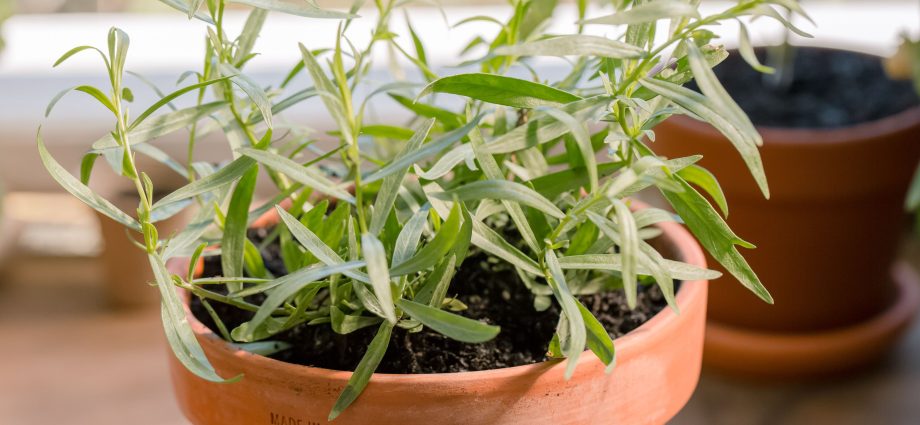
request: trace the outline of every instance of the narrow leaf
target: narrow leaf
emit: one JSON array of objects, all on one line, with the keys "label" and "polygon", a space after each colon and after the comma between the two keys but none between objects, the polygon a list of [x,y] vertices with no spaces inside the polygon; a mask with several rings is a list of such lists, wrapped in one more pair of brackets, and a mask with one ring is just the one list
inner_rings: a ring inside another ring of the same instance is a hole
[{"label": "narrow leaf", "polygon": [[93,191],[64,169],[51,155],[47,149],[42,138],[39,130],[37,137],[37,141],[40,157],[44,166],[53,179],[63,188],[85,204],[129,228],[140,231],[140,225],[136,220],[119,209],[111,203]]},{"label": "narrow leaf", "polygon": [[504,46],[495,49],[494,53],[498,55],[529,56],[578,56],[616,58],[620,59],[627,58],[638,58],[647,55],[644,50],[630,44],[598,36],[579,34],[577,35],[566,35],[514,45]]},{"label": "narrow leaf", "polygon": [[537,192],[522,184],[505,180],[483,180],[461,186],[446,192],[436,193],[432,196],[442,200],[450,200],[455,197],[461,201],[492,199],[497,200],[505,200],[520,203],[532,207],[558,219],[564,218],[565,214],[551,202]]},{"label": "narrow leaf", "polygon": [[153,209],[162,208],[172,203],[184,200],[205,193],[209,192],[234,182],[241,178],[256,162],[252,159],[247,157],[240,157],[222,168],[216,172],[205,177],[194,181],[180,188],[164,197],[153,205]]},{"label": "narrow leaf", "polygon": [[241,4],[263,9],[299,16],[311,18],[330,19],[348,19],[357,18],[358,16],[352,14],[322,9],[317,6],[311,1],[271,0],[228,0],[229,3]]},{"label": "narrow leaf", "polygon": [[655,0],[638,5],[611,15],[604,16],[583,21],[584,24],[596,24],[617,25],[636,24],[652,22],[662,19],[686,17],[700,18],[696,5],[680,0]]},{"label": "narrow leaf", "polygon": [[491,325],[448,312],[437,308],[407,300],[402,299],[397,302],[397,306],[424,325],[448,337],[458,341],[470,343],[480,343],[493,339],[500,331],[500,327]]},{"label": "narrow leaf", "polygon": [[587,343],[587,333],[584,320],[578,306],[578,302],[568,287],[563,273],[553,249],[547,249],[545,256],[546,264],[548,273],[546,277],[555,297],[561,306],[567,328],[567,337],[561,342],[563,353],[567,358],[567,365],[564,379],[571,379],[577,366],[578,360]]},{"label": "narrow leaf", "polygon": [[431,93],[447,93],[459,95],[495,104],[510,106],[520,108],[534,108],[542,106],[559,106],[582,99],[565,91],[541,84],[515,78],[489,74],[477,74],[462,74],[440,78],[427,86],[418,94],[419,99]]},{"label": "narrow leaf", "polygon": [[[372,234],[377,235],[383,227],[388,216],[393,207],[403,180],[408,170],[406,167],[388,176],[384,179],[375,201],[369,230]],[[432,118],[419,124],[413,136],[394,160],[404,157],[416,151],[427,137],[435,122]]]},{"label": "narrow leaf", "polygon": [[[243,175],[238,182],[234,190],[227,210],[221,243],[221,256],[222,276],[227,277],[243,277],[243,265],[245,244],[247,236],[249,209],[257,180],[259,167],[253,164]],[[232,291],[238,291],[242,286],[238,284],[228,284],[228,288]]]},{"label": "narrow leaf", "polygon": [[452,131],[433,141],[424,144],[418,149],[400,156],[378,170],[361,180],[366,184],[374,182],[379,180],[439,153],[456,142],[463,138],[478,125],[483,115],[479,115],[461,128]]},{"label": "narrow leaf", "polygon": [[242,376],[242,374],[228,380],[218,375],[202,350],[190,326],[181,300],[176,292],[168,271],[161,259],[153,255],[147,255],[161,294],[161,315],[167,340],[176,358],[189,370],[197,376],[207,381],[220,383],[238,381]]},{"label": "narrow leaf", "polygon": [[720,185],[713,174],[704,168],[695,164],[687,167],[677,172],[677,174],[690,183],[699,187],[709,194],[719,207],[724,217],[728,217],[729,211],[727,201]]},{"label": "narrow leaf", "polygon": [[357,399],[366,386],[383,357],[386,351],[392,331],[393,325],[388,322],[382,322],[366,353],[362,358],[348,382],[336,402],[329,415],[328,420],[332,421]]},{"label": "narrow leaf", "polygon": [[375,236],[366,233],[362,235],[362,250],[367,263],[368,275],[381,309],[384,314],[384,318],[391,324],[395,324],[397,320],[390,281],[390,274],[387,265],[386,253],[382,244]]},{"label": "narrow leaf", "polygon": [[613,341],[607,331],[594,315],[578,300],[578,307],[585,323],[587,334],[587,346],[607,367],[605,372],[610,373],[615,365],[616,355]]},{"label": "narrow leaf", "polygon": [[221,74],[227,77],[245,93],[249,97],[259,110],[263,119],[269,128],[273,127],[272,116],[272,105],[265,91],[252,79],[230,64],[220,64],[220,70]]},{"label": "narrow leaf", "polygon": [[766,302],[773,304],[772,297],[734,245],[746,243],[733,233],[726,223],[712,207],[706,199],[680,177],[675,175],[673,179],[685,189],[679,192],[661,191],[661,192],[704,248],[724,267],[747,288]]},{"label": "narrow leaf", "polygon": [[[575,270],[608,270],[621,272],[623,267],[622,256],[618,254],[583,254],[558,258],[561,268]],[[673,278],[683,280],[710,280],[718,278],[722,275],[717,271],[701,268],[691,264],[665,259],[661,263],[664,268]],[[647,276],[651,275],[650,269],[641,263],[636,265],[636,273]]]},{"label": "narrow leaf", "polygon": [[245,156],[253,159],[264,165],[293,179],[317,191],[351,203],[355,202],[354,197],[349,193],[338,186],[321,173],[285,157],[272,152],[248,148],[242,148],[237,151]]}]

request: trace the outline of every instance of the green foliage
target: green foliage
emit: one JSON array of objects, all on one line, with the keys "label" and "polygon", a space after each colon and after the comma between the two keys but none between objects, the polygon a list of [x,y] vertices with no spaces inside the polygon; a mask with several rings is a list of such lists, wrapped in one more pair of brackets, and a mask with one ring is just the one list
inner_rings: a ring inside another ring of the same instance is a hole
[{"label": "green foliage", "polygon": [[[312,3],[271,0],[161,0],[207,24],[207,45],[201,69],[184,73],[174,89],[130,120],[124,103],[135,97],[122,79],[129,59],[129,37],[117,28],[110,31],[106,50],[81,45],[63,54],[55,66],[84,51],[100,55],[111,87],[76,86],[53,98],[47,112],[72,89],[87,94],[113,114],[115,127],[89,146],[78,179],[56,162],[39,136],[37,149],[51,176],[78,199],[141,234],[163,298],[163,323],[172,349],[181,362],[202,378],[220,381],[191,332],[175,288],[187,289],[218,320],[211,303],[225,303],[255,313],[252,319],[231,330],[218,321],[222,337],[244,349],[269,355],[288,346],[267,339],[296,326],[324,326],[341,335],[377,325],[377,333],[329,416],[331,420],[357,400],[383,357],[395,327],[411,332],[424,328],[473,344],[494,338],[500,328],[464,316],[448,293],[454,277],[472,251],[507,262],[532,292],[538,309],[556,303],[562,312],[549,351],[553,357],[567,357],[566,376],[571,377],[583,352],[589,349],[612,370],[616,357],[613,340],[577,296],[601,291],[624,290],[630,306],[635,305],[640,281],[657,284],[675,311],[674,280],[714,279],[720,274],[663,257],[647,240],[658,236],[661,221],[683,221],[716,260],[763,300],[772,300],[736,247],[752,248],[730,230],[715,208],[692,185],[708,193],[725,216],[729,208],[714,175],[694,164],[700,156],[664,160],[653,153],[654,127],[673,113],[708,121],[730,139],[767,196],[766,178],[758,151],[762,139],[710,70],[727,56],[724,48],[710,45],[712,26],[747,16],[769,16],[791,26],[775,7],[805,15],[792,0],[743,0],[721,12],[701,17],[695,1],[663,0],[615,2],[601,17],[587,17],[586,2],[578,2],[579,26],[572,34],[547,34],[556,0],[515,0],[507,21],[479,16],[467,21],[488,21],[499,27],[493,37],[473,39],[468,46],[485,54],[468,62],[480,71],[439,77],[429,63],[424,35],[410,25],[406,37],[390,31],[390,22],[401,1],[378,1],[374,33],[366,45],[356,46],[348,38],[361,1],[348,12],[323,10]],[[256,83],[245,70],[258,53],[258,36],[270,11],[305,17],[342,20],[334,46],[298,46],[301,59],[276,88]],[[136,187],[140,201],[136,212],[122,212],[87,186],[98,157]],[[372,83],[366,78],[378,49],[407,58],[424,80],[376,85],[364,99],[353,92]],[[314,136],[284,118],[284,110],[306,101],[323,105],[336,128],[322,137],[336,139],[325,151]],[[259,253],[264,246],[246,236],[248,226],[266,210],[281,217],[262,244],[277,244],[287,273],[274,276]],[[138,153],[162,163],[188,179],[187,184],[155,201],[155,184],[136,166]],[[170,257],[216,255],[219,248],[223,276],[170,275],[163,266]],[[376,122],[364,113],[372,96],[383,93],[414,116],[410,122]],[[222,135],[232,156],[217,166],[195,160],[195,143],[208,134]],[[649,187],[661,191],[677,213],[655,209],[635,210],[629,197]],[[173,235],[159,235],[155,222],[187,208],[199,208],[190,225]],[[254,7],[240,33],[231,38],[222,24],[228,2]],[[188,154],[175,159],[155,146],[161,136],[188,131]],[[567,77],[554,82],[542,78],[531,57],[549,57],[570,67]],[[267,177],[276,190],[269,201],[253,206],[258,179]],[[582,34],[586,25],[614,25],[618,38]],[[172,103],[188,96],[195,104],[179,109]],[[305,74],[312,82],[296,89],[298,74]],[[696,78],[701,94],[681,86]],[[440,102],[444,93],[463,104]],[[752,62],[749,42],[741,52]]]}]

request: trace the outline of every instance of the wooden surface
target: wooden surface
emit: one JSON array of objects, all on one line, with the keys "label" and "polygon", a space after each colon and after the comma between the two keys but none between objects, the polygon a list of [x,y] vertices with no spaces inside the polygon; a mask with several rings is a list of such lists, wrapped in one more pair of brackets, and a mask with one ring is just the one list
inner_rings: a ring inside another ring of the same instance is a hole
[{"label": "wooden surface", "polygon": [[[102,301],[101,274],[96,260],[91,257],[51,257],[21,254],[0,267],[0,380],[0,424],[23,425],[41,424],[98,425],[118,424],[149,425],[186,424],[172,398],[166,367],[166,349],[157,311],[131,312],[108,311]],[[842,380],[794,386],[759,386],[736,382],[705,374],[691,402],[672,423],[679,425],[712,425],[885,424],[904,425],[920,423],[920,327],[914,326],[897,351],[878,367]],[[913,248],[908,256],[917,259],[920,252]]]}]

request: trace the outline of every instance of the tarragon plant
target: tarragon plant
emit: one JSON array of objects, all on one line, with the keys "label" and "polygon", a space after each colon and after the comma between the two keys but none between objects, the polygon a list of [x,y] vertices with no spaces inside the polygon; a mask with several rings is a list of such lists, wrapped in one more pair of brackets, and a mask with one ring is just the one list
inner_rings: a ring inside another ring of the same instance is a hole
[{"label": "tarragon plant", "polygon": [[[224,383],[209,363],[188,324],[177,287],[200,299],[225,340],[257,353],[282,346],[264,342],[295,326],[327,326],[340,335],[365,327],[377,327],[376,335],[329,416],[335,418],[359,396],[385,353],[395,326],[414,332],[425,327],[459,341],[475,343],[492,339],[500,328],[462,316],[463,305],[449,297],[452,277],[472,249],[508,262],[535,296],[534,308],[545,309],[555,302],[562,312],[554,339],[548,342],[550,356],[567,358],[567,378],[587,348],[612,369],[616,357],[612,338],[576,296],[621,289],[634,307],[640,282],[659,285],[669,305],[676,310],[674,280],[717,278],[718,273],[664,258],[648,240],[657,236],[656,222],[681,219],[708,252],[745,286],[769,303],[772,299],[736,247],[751,247],[726,226],[727,204],[713,175],[695,164],[700,156],[665,159],[653,154],[654,126],[672,114],[683,114],[711,123],[734,144],[766,197],[769,189],[757,148],[762,139],[710,70],[728,55],[724,48],[711,45],[712,27],[738,18],[768,16],[789,25],[777,8],[805,15],[793,0],[743,0],[719,13],[701,17],[696,0],[606,1],[600,16],[588,18],[586,1],[576,2],[579,19],[568,34],[547,33],[556,0],[513,0],[507,20],[481,15],[454,24],[482,21],[496,24],[492,37],[476,37],[464,50],[463,73],[444,76],[426,58],[424,34],[418,34],[396,0],[376,0],[370,41],[358,47],[350,39],[361,1],[347,12],[326,11],[309,2],[270,0],[162,0],[207,25],[203,68],[182,74],[175,90],[146,107],[129,114],[133,95],[127,81],[147,81],[126,71],[129,36],[115,27],[109,32],[107,51],[84,45],[65,53],[54,66],[83,51],[99,55],[108,74],[110,87],[77,86],[56,97],[47,110],[72,89],[90,95],[113,114],[114,130],[93,143],[76,178],[54,160],[39,136],[38,148],[47,171],[71,194],[140,235],[162,295],[162,316],[168,340],[180,362],[203,379]],[[289,45],[301,58],[278,86],[266,87],[247,76],[245,66],[256,57],[253,47],[269,11],[340,21],[333,46]],[[99,157],[136,188],[140,201],[134,215],[120,210],[86,186]],[[247,231],[254,219],[274,208],[281,219],[264,243],[278,243],[287,274],[272,275]],[[136,155],[152,157],[188,179],[188,184],[158,200],[152,196],[157,186],[137,165]],[[383,49],[418,78],[373,85],[368,78],[375,50]],[[335,130],[315,135],[281,113],[302,102],[321,102],[329,115],[309,117],[310,122],[331,121]],[[223,135],[233,156],[220,166],[195,159],[196,142],[210,134]],[[677,213],[631,207],[630,196],[649,187],[660,191]],[[241,34],[233,37],[224,31],[224,9],[229,2],[253,6]],[[376,98],[404,107],[412,118],[371,122],[367,113]],[[160,235],[156,223],[186,208],[198,208],[191,224],[176,234]],[[253,312],[252,320],[228,330],[211,304],[224,303]],[[186,158],[173,158],[156,147],[158,137],[177,132],[188,133]],[[221,276],[196,277],[195,265],[203,255],[220,255]],[[278,190],[273,199],[254,205],[255,182],[264,174]],[[192,257],[187,275],[169,274],[164,262],[175,257]],[[540,78],[546,63],[566,72],[558,81]],[[409,34],[395,34],[389,27],[392,19],[406,19]],[[742,22],[742,54],[757,65]],[[702,94],[681,86],[694,78]],[[308,88],[297,77],[305,71],[312,83]],[[248,302],[255,293],[265,297],[258,305]],[[359,99],[352,94],[359,88],[370,94]],[[698,189],[708,193],[719,209],[714,208]]]}]

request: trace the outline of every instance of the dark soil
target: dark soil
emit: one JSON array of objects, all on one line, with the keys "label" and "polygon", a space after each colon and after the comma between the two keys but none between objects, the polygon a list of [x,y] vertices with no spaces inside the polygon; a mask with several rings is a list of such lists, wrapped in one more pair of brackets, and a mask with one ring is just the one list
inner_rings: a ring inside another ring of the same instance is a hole
[{"label": "dark soil", "polygon": [[[751,119],[754,124],[759,126],[805,128],[827,128],[842,127],[884,118],[920,104],[910,81],[895,81],[888,79],[883,69],[881,59],[874,56],[838,50],[815,48],[796,48],[793,78],[790,87],[784,91],[774,89],[765,83],[764,75],[752,69],[737,52],[733,52],[724,62],[715,67],[714,71],[726,89]],[[757,52],[762,62],[766,52],[761,50]],[[691,82],[690,87],[697,89]]]},{"label": "dark soil", "polygon": [[[478,345],[458,342],[426,329],[415,334],[396,327],[386,354],[377,371],[383,373],[438,373],[485,370],[530,364],[546,360],[546,352],[558,321],[559,309],[555,304],[543,312],[536,311],[533,305],[534,297],[508,264],[479,253],[466,259],[452,282],[449,295],[454,296],[469,307],[459,314],[501,326],[501,331],[495,339]],[[317,326],[301,325],[273,338],[291,343],[293,347],[272,357],[286,362],[338,370],[354,370],[376,331],[376,325],[345,335],[336,334],[326,324]],[[637,308],[629,311],[622,290],[580,297],[583,304],[592,311],[613,337],[621,336],[636,328],[667,306],[658,286],[640,286]],[[251,313],[227,305],[211,303],[230,330],[251,318]],[[277,255],[277,247],[268,246],[263,252],[268,266],[274,272],[284,272]],[[215,325],[197,299],[193,299],[192,310],[198,319],[216,332]],[[209,257],[205,263],[205,276],[220,275],[219,257]],[[250,302],[258,303],[262,300],[255,296]],[[256,239],[265,234],[250,234]]]}]

